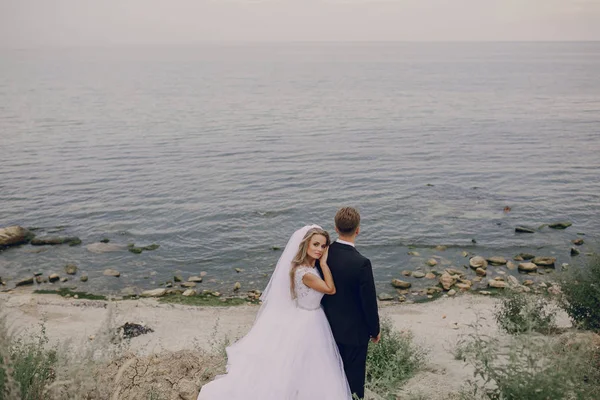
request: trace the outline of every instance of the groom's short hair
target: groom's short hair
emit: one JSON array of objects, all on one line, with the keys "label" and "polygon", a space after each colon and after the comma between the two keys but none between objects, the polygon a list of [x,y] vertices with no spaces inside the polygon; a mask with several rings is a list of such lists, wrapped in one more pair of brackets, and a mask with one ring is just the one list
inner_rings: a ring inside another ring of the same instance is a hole
[{"label": "groom's short hair", "polygon": [[335,225],[339,233],[344,234],[353,234],[360,225],[360,216],[359,211],[352,207],[343,207],[337,211],[334,221],[335,221]]}]

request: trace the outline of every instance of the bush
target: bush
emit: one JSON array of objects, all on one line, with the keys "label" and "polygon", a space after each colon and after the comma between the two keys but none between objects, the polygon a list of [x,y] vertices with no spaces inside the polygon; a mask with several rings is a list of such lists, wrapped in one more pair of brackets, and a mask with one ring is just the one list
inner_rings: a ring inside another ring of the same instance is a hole
[{"label": "bush", "polygon": [[[600,398],[600,369],[598,363],[598,348],[586,338],[575,338],[574,342],[579,345],[567,345],[573,338],[542,337],[531,335],[522,335],[511,337],[508,344],[503,346],[499,340],[476,332],[463,341],[461,352],[465,355],[465,359],[474,369],[475,380],[469,381],[469,388],[462,393],[462,399],[517,400],[544,400],[565,399],[590,400]],[[593,347],[596,351],[590,351]]]},{"label": "bush", "polygon": [[399,389],[402,384],[420,370],[424,364],[426,356],[426,351],[413,343],[411,333],[401,333],[393,329],[390,319],[383,319],[381,325],[381,341],[377,344],[370,344],[367,356],[366,375],[366,388],[382,397],[387,398],[396,399],[395,392]]},{"label": "bush", "polygon": [[575,268],[567,272],[560,277],[560,283],[562,294],[560,302],[562,306],[574,323],[574,324],[583,329],[600,332],[600,256],[595,255],[583,268]]},{"label": "bush", "polygon": [[54,368],[57,360],[55,351],[46,349],[48,341],[44,327],[42,326],[39,334],[28,340],[19,338],[11,339],[6,333],[5,326],[0,328],[3,332],[0,336],[0,346],[6,350],[0,356],[0,399],[5,400],[13,399],[32,400],[45,399],[45,387],[55,378]]},{"label": "bush", "polygon": [[509,292],[496,307],[495,312],[495,318],[500,328],[510,334],[515,334],[534,331],[542,333],[547,333],[557,330],[555,316],[546,300],[542,297],[513,292]]}]

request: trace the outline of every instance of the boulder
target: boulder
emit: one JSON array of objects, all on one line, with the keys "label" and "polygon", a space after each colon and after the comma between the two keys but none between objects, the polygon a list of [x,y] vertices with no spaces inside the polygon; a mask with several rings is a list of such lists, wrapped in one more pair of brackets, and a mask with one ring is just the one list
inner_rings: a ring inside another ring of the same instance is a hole
[{"label": "boulder", "polygon": [[32,277],[27,277],[19,280],[19,281],[16,282],[16,286],[22,286],[33,285],[34,281],[34,276],[30,276]]},{"label": "boulder", "polygon": [[48,276],[50,277],[48,278],[49,282],[53,283],[54,282],[58,281],[60,278],[58,274],[54,273]]},{"label": "boulder", "polygon": [[516,269],[517,265],[513,262],[512,261],[508,261],[507,263],[507,267],[509,270],[513,270]]},{"label": "boulder", "polygon": [[486,269],[488,264],[486,260],[483,257],[479,256],[475,256],[470,259],[469,262],[470,267],[474,269],[481,268]]},{"label": "boulder", "polygon": [[406,254],[413,256],[419,257],[420,255],[421,254],[415,251],[410,251]]},{"label": "boulder", "polygon": [[403,276],[412,276],[412,271],[408,270],[404,270],[401,272]]},{"label": "boulder", "polygon": [[194,282],[185,282],[181,284],[181,287],[188,288],[193,288],[197,286],[198,285]]},{"label": "boulder", "polygon": [[455,291],[457,290],[452,289],[450,290],[449,290],[447,294],[449,295],[447,296],[455,296],[457,292]]},{"label": "boulder", "polygon": [[183,280],[183,278],[179,275],[175,275],[173,278],[174,282],[182,282]]},{"label": "boulder", "polygon": [[436,275],[432,272],[427,272],[429,273],[425,274],[425,278],[428,279],[435,279],[436,277]]},{"label": "boulder", "polygon": [[441,285],[446,291],[450,290],[453,285],[456,284],[457,281],[458,280],[445,271],[439,279],[439,281]]},{"label": "boulder", "polygon": [[203,280],[203,278],[199,276],[192,276],[188,278],[188,282],[192,282],[201,283]]},{"label": "boulder", "polygon": [[393,287],[403,289],[407,289],[411,287],[413,285],[409,282],[403,281],[399,279],[393,279],[391,283]]},{"label": "boulder", "polygon": [[434,248],[437,251],[445,251],[447,250],[447,246],[441,245],[439,245]]},{"label": "boulder", "polygon": [[158,288],[158,289],[147,290],[142,292],[141,295],[143,297],[160,297],[165,295],[166,293],[166,289],[162,288]]},{"label": "boulder", "polygon": [[106,269],[103,273],[104,276],[120,277],[120,272],[116,270],[112,269]]},{"label": "boulder", "polygon": [[492,256],[494,257],[487,258],[487,262],[492,265],[499,266],[507,264],[507,260],[503,257],[499,256]]},{"label": "boulder", "polygon": [[477,268],[475,271],[478,276],[486,276],[487,274],[486,270],[482,268]]},{"label": "boulder", "polygon": [[519,271],[528,272],[532,272],[537,271],[538,266],[535,264],[531,262],[524,262],[526,263],[521,263],[518,265],[518,269]]},{"label": "boulder", "polygon": [[28,230],[20,226],[10,226],[5,228],[0,228],[0,248],[22,244],[26,243],[32,240],[35,235]]},{"label": "boulder", "polygon": [[540,257],[536,257],[531,261],[538,266],[549,267],[554,267],[555,261],[556,263],[556,258],[554,257],[544,257],[538,256]]},{"label": "boulder", "polygon": [[580,250],[576,249],[578,248],[572,247],[571,247],[570,251],[570,255],[572,256],[576,256],[580,254]]},{"label": "boulder", "polygon": [[241,284],[240,282],[236,282],[234,285],[234,286],[233,290],[235,291],[239,291],[241,288]]},{"label": "boulder", "polygon": [[564,230],[572,225],[572,223],[568,221],[560,221],[562,222],[557,222],[549,224],[549,228],[556,229]]},{"label": "boulder", "polygon": [[516,261],[531,260],[535,258],[535,255],[528,253],[520,253],[514,258],[515,260]]},{"label": "boulder", "polygon": [[584,239],[580,238],[572,240],[572,243],[575,245],[579,246],[584,244]]},{"label": "boulder", "polygon": [[80,277],[80,281],[82,282],[86,282],[88,281],[88,277],[87,275],[83,275]]},{"label": "boulder", "polygon": [[470,289],[472,285],[471,285],[467,283],[457,283],[456,282],[455,287],[461,290],[462,291],[466,291],[470,290]]},{"label": "boulder", "polygon": [[416,271],[412,273],[412,276],[415,278],[421,278],[425,277],[426,274],[420,271]]},{"label": "boulder", "polygon": [[192,289],[186,289],[183,293],[182,295],[186,297],[194,296],[198,294],[197,293],[196,290]]},{"label": "boulder", "polygon": [[433,258],[431,258],[427,260],[426,264],[431,267],[433,267],[437,265],[438,263],[438,261]]}]

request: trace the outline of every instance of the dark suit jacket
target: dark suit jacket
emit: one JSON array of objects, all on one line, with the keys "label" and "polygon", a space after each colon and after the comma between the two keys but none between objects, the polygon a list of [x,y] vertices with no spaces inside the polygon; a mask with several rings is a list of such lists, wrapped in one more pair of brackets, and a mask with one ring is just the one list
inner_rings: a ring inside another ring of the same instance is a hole
[{"label": "dark suit jacket", "polygon": [[378,335],[380,329],[376,294],[371,264],[370,260],[363,256],[352,246],[333,241],[329,248],[328,265],[331,270],[336,289],[336,295],[325,295],[321,303],[328,319],[335,339],[337,343],[360,346],[368,344],[369,339]]}]

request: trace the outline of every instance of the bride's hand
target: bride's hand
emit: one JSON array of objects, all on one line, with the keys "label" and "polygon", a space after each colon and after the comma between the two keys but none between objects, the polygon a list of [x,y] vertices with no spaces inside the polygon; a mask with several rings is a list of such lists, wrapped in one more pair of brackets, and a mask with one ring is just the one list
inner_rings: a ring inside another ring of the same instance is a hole
[{"label": "bride's hand", "polygon": [[322,264],[327,264],[328,254],[329,247],[326,247],[320,259],[319,258],[319,262],[322,266]]}]

